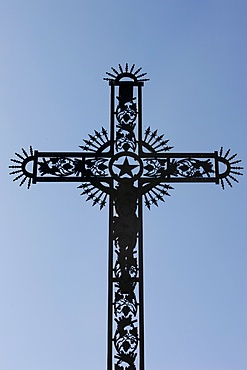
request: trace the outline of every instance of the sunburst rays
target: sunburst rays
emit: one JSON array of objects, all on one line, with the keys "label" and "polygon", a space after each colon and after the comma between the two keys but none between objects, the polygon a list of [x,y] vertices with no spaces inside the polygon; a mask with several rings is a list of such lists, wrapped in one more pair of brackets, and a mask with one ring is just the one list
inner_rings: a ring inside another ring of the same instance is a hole
[{"label": "sunburst rays", "polygon": [[102,127],[101,131],[98,131],[94,130],[95,134],[96,135],[88,135],[90,139],[91,140],[83,139],[83,141],[84,141],[86,145],[80,146],[79,147],[84,150],[87,151],[99,152],[100,151],[102,152],[109,144],[109,140],[107,130]]},{"label": "sunburst rays", "polygon": [[79,195],[87,195],[87,197],[86,201],[92,200],[91,201],[93,202],[93,206],[97,204],[99,204],[100,209],[102,209],[106,204],[107,194],[102,191],[102,190],[95,188],[95,186],[89,183],[84,183],[77,187],[78,188],[83,189],[83,192]]},{"label": "sunburst rays", "polygon": [[225,177],[220,178],[220,182],[223,190],[224,188],[225,190],[225,183],[232,187],[232,185],[231,180],[238,183],[239,182],[237,178],[234,176],[241,176],[244,174],[238,171],[243,169],[243,167],[241,166],[235,166],[242,161],[239,159],[235,159],[237,155],[238,154],[231,155],[230,157],[230,150],[229,148],[223,156],[223,148],[222,146],[219,153],[219,157],[223,159],[223,163],[226,162],[227,164],[228,169]]},{"label": "sunburst rays", "polygon": [[150,126],[145,130],[144,137],[144,144],[148,150],[158,152],[168,151],[172,149],[174,147],[172,146],[168,146],[169,139],[164,140],[164,134],[160,135],[158,135],[158,130],[152,131],[151,130]]},{"label": "sunburst rays", "polygon": [[30,188],[31,184],[32,178],[29,177],[29,180],[27,176],[24,172],[24,165],[27,159],[31,156],[33,156],[33,149],[30,145],[30,156],[26,151],[26,150],[22,148],[22,154],[16,153],[15,154],[18,159],[11,159],[11,162],[15,163],[15,164],[8,167],[15,170],[11,172],[10,171],[10,175],[16,175],[16,177],[12,180],[15,181],[20,180],[19,186],[22,186],[27,180],[28,179],[27,186],[28,190]]},{"label": "sunburst rays", "polygon": [[142,67],[139,68],[135,70],[135,64],[134,64],[129,68],[128,62],[127,64],[126,62],[125,67],[122,67],[120,63],[118,66],[119,70],[115,69],[116,68],[111,67],[112,72],[106,72],[106,74],[110,77],[104,78],[104,80],[109,81],[118,81],[122,78],[127,77],[131,78],[136,81],[142,82],[149,81],[149,79],[143,77],[147,75],[147,73],[142,73]]},{"label": "sunburst rays", "polygon": [[170,196],[170,195],[168,191],[173,189],[173,187],[167,184],[159,184],[155,186],[150,190],[146,193],[144,193],[144,203],[146,207],[150,210],[152,205],[154,205],[158,207],[158,202],[160,201],[165,202],[164,196]]}]

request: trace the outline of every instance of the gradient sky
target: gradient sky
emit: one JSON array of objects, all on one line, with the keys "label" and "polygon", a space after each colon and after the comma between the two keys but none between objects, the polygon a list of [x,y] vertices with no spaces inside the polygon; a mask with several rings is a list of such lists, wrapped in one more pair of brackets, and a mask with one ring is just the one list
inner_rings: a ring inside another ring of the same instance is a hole
[{"label": "gradient sky", "polygon": [[[108,1],[92,0],[4,0],[0,2],[1,88],[1,171],[0,326],[0,370],[106,370],[107,260],[108,207],[101,211],[86,201],[74,184],[36,184],[29,190],[14,183],[8,173],[8,166],[15,153],[30,146],[41,151],[76,151],[88,134],[109,125],[109,86],[102,78],[110,68],[127,62],[142,67],[150,79],[143,91],[143,125],[165,134],[176,152],[213,152],[222,146],[233,154],[237,152],[246,168],[247,76],[247,0],[142,0]],[[209,184],[177,184],[166,202],[144,212],[145,304],[145,346],[146,370],[247,370],[247,246],[246,240],[247,178],[246,173],[232,189]]]}]

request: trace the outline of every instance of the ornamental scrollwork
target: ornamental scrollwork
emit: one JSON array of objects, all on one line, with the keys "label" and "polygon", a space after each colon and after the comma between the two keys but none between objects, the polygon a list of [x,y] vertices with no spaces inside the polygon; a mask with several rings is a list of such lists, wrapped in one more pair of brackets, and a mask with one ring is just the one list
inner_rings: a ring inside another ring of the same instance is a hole
[{"label": "ornamental scrollwork", "polygon": [[103,158],[81,159],[66,157],[51,157],[49,158],[42,158],[42,161],[38,161],[38,170],[41,176],[49,175],[62,177],[74,175],[75,176],[91,177],[94,176],[106,176],[108,167],[107,164],[108,160]]},{"label": "ornamental scrollwork", "polygon": [[193,158],[185,158],[180,160],[172,159],[170,162],[169,159],[144,159],[145,164],[144,167],[145,172],[144,175],[157,178],[160,177],[165,177],[169,176],[191,178],[210,177],[215,174],[213,161],[210,159],[205,160],[201,160]]}]

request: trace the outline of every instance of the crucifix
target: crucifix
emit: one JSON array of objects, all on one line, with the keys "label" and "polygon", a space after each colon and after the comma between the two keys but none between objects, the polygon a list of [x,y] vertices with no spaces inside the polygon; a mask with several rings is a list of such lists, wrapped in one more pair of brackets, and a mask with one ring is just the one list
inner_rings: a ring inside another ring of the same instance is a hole
[{"label": "crucifix", "polygon": [[107,370],[144,370],[144,314],[143,281],[143,204],[149,209],[165,199],[173,188],[171,183],[210,183],[221,184],[223,190],[226,184],[232,187],[232,181],[238,182],[237,176],[241,174],[239,164],[240,160],[228,150],[224,153],[222,148],[211,153],[178,153],[170,152],[169,140],[149,127],[143,132],[142,123],[142,89],[147,79],[141,68],[136,69],[134,65],[119,65],[117,69],[113,67],[104,79],[110,83],[110,133],[103,127],[89,136],[80,147],[82,151],[74,152],[41,152],[30,148],[29,152],[23,149],[21,154],[15,152],[16,158],[12,160],[11,175],[15,175],[14,181],[20,180],[20,186],[27,182],[27,187],[38,182],[77,182],[82,192],[94,205],[98,204],[101,210],[109,201],[109,249],[108,272],[108,317]]}]

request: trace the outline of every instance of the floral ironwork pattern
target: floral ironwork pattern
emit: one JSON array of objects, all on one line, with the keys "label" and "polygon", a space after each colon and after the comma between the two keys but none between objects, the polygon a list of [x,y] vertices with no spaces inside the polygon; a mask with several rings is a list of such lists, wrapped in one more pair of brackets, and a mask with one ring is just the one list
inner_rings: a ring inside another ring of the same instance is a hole
[{"label": "floral ironwork pattern", "polygon": [[45,158],[38,162],[38,169],[41,175],[41,176],[48,175],[59,176],[61,177],[74,175],[77,176],[93,177],[94,176],[106,176],[107,174],[108,165],[107,164],[108,160],[103,158],[91,159],[83,159],[83,160],[66,157],[52,157],[47,159]]},{"label": "floral ironwork pattern", "polygon": [[145,163],[144,168],[146,171],[144,175],[157,178],[160,177],[174,176],[177,177],[179,176],[184,177],[205,177],[205,176],[209,177],[215,172],[213,169],[214,164],[212,160],[208,159],[204,161],[198,159],[192,158],[186,158],[179,160],[173,159],[171,162],[167,159],[145,159],[144,161]]}]

